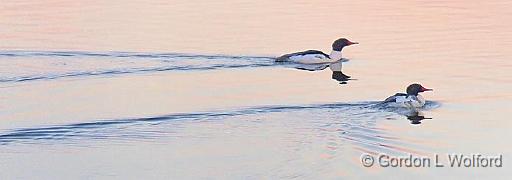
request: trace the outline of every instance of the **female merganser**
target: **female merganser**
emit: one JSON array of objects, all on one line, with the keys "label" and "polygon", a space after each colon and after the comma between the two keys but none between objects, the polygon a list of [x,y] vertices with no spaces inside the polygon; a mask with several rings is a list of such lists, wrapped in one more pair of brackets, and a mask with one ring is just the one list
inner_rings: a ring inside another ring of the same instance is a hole
[{"label": "female merganser", "polygon": [[276,62],[291,62],[303,64],[329,64],[330,69],[333,71],[333,78],[336,76],[342,76],[346,78],[350,77],[345,75],[341,72],[342,66],[342,55],[341,50],[342,52],[343,47],[349,46],[355,44],[359,44],[356,42],[352,42],[345,38],[341,38],[334,41],[332,45],[332,52],[328,55],[321,51],[315,50],[310,50],[299,52],[288,54],[286,54],[276,58]]},{"label": "female merganser", "polygon": [[401,93],[397,93],[394,95],[385,99],[383,103],[388,103],[390,106],[397,107],[417,108],[421,107],[425,105],[425,99],[418,93],[428,91],[433,91],[433,89],[429,89],[422,86],[423,85],[417,84],[415,83],[408,86],[406,90],[407,94]]}]

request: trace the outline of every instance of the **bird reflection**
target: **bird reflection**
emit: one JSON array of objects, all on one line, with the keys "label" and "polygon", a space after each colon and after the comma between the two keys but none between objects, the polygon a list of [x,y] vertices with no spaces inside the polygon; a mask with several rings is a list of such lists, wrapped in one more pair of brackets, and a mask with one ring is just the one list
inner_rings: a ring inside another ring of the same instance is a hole
[{"label": "bird reflection", "polygon": [[323,70],[329,68],[332,72],[331,80],[332,79],[336,81],[340,83],[338,84],[347,84],[347,82],[351,80],[356,80],[351,78],[351,76],[347,75],[342,72],[342,63],[348,61],[348,59],[343,59],[341,60],[333,63],[315,64],[293,64],[294,68],[301,70],[310,71],[318,71]]},{"label": "bird reflection", "polygon": [[352,77],[351,76],[345,75],[343,72],[339,71],[333,71],[332,74],[332,79],[337,81],[341,84],[348,84],[346,83],[350,80],[354,80],[350,78]]},{"label": "bird reflection", "polygon": [[413,110],[415,111],[410,111],[409,113],[405,114],[404,115],[408,118],[406,119],[410,120],[410,123],[414,125],[421,124],[421,120],[422,121],[426,119],[431,119],[433,118],[429,118],[425,117],[421,111]]},{"label": "bird reflection", "polygon": [[342,70],[342,63],[348,61],[348,59],[340,59],[342,60],[329,64],[329,67],[332,72],[332,76],[331,78],[337,81],[341,84],[347,84],[348,80],[354,80],[350,78],[352,77],[343,73]]}]

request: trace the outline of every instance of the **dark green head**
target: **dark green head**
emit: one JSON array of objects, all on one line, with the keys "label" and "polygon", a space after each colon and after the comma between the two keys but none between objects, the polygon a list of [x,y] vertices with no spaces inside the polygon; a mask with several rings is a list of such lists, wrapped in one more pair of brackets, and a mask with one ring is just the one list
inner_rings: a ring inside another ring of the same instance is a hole
[{"label": "dark green head", "polygon": [[410,85],[409,85],[406,90],[407,94],[410,95],[418,95],[418,93],[428,91],[433,91],[433,89],[430,89],[426,88],[419,84],[415,83]]},{"label": "dark green head", "polygon": [[335,40],[332,45],[333,50],[336,51],[340,51],[344,48],[342,47],[349,46],[355,44],[359,44],[356,42],[352,42],[345,38],[342,38]]}]

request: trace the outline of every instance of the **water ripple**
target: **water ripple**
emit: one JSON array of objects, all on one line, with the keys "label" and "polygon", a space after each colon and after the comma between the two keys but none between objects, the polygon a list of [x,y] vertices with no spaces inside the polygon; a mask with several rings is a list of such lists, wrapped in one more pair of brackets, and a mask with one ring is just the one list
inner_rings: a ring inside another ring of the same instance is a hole
[{"label": "water ripple", "polygon": [[126,52],[106,52],[60,51],[0,51],[0,57],[3,61],[0,62],[0,83],[15,82],[21,82],[41,80],[49,80],[70,77],[104,76],[113,75],[150,72],[173,71],[204,70],[225,69],[255,67],[264,67],[277,65],[274,61],[272,57],[254,56],[237,56],[215,55],[184,54],[176,53],[148,53]]},{"label": "water ripple", "polygon": [[[266,122],[279,121],[283,115],[290,117],[299,117],[304,118],[309,121],[298,122],[290,125],[302,130],[293,131],[292,137],[307,133],[315,133],[317,137],[330,137],[326,146],[328,151],[336,151],[340,140],[350,142],[360,149],[377,149],[381,152],[388,151],[398,151],[417,152],[407,148],[409,145],[402,139],[395,137],[388,129],[376,126],[377,121],[386,119],[391,113],[398,117],[401,115],[392,109],[385,109],[377,102],[362,102],[360,103],[341,103],[288,106],[266,106],[219,112],[205,112],[176,114],[148,117],[102,120],[93,120],[89,122],[41,127],[16,129],[0,134],[0,145],[21,144],[51,144],[56,143],[79,144],[84,141],[99,140],[125,140],[134,141],[152,139],[163,137],[180,137],[187,136],[187,133],[179,132],[181,127],[193,124],[223,123],[230,121],[241,123],[247,123],[239,120],[252,118],[261,119],[266,119]],[[250,129],[255,127],[244,124],[244,126],[234,126],[235,129]],[[195,137],[198,138],[208,138],[208,135]],[[429,105],[438,103],[429,101]]]}]

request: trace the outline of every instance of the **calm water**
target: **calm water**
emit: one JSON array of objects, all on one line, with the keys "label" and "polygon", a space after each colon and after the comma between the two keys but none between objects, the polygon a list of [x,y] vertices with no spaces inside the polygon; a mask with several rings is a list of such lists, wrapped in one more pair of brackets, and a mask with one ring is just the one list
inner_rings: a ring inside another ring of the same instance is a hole
[{"label": "calm water", "polygon": [[[512,2],[503,0],[489,1],[355,1],[228,1],[218,2],[186,1],[48,1],[7,1],[0,3],[0,179],[211,179],[350,179],[359,178],[388,179],[392,177],[432,179],[437,177],[509,179],[512,148],[507,138],[511,136],[512,80],[512,24]],[[503,155],[503,168],[400,168],[364,167],[359,157],[364,153],[373,155],[383,153],[395,156],[411,155],[432,157],[439,154],[442,158],[451,153],[494,155]],[[344,57],[351,60],[344,65],[344,71],[355,79],[343,84],[331,79],[330,70],[310,72],[296,69],[295,64],[274,64],[272,57],[299,50],[314,49],[329,51],[331,42],[341,36],[361,43],[344,49]],[[379,106],[378,101],[402,90],[414,81],[436,90],[423,94],[429,101],[419,114],[429,119],[413,120],[409,112]]]}]

